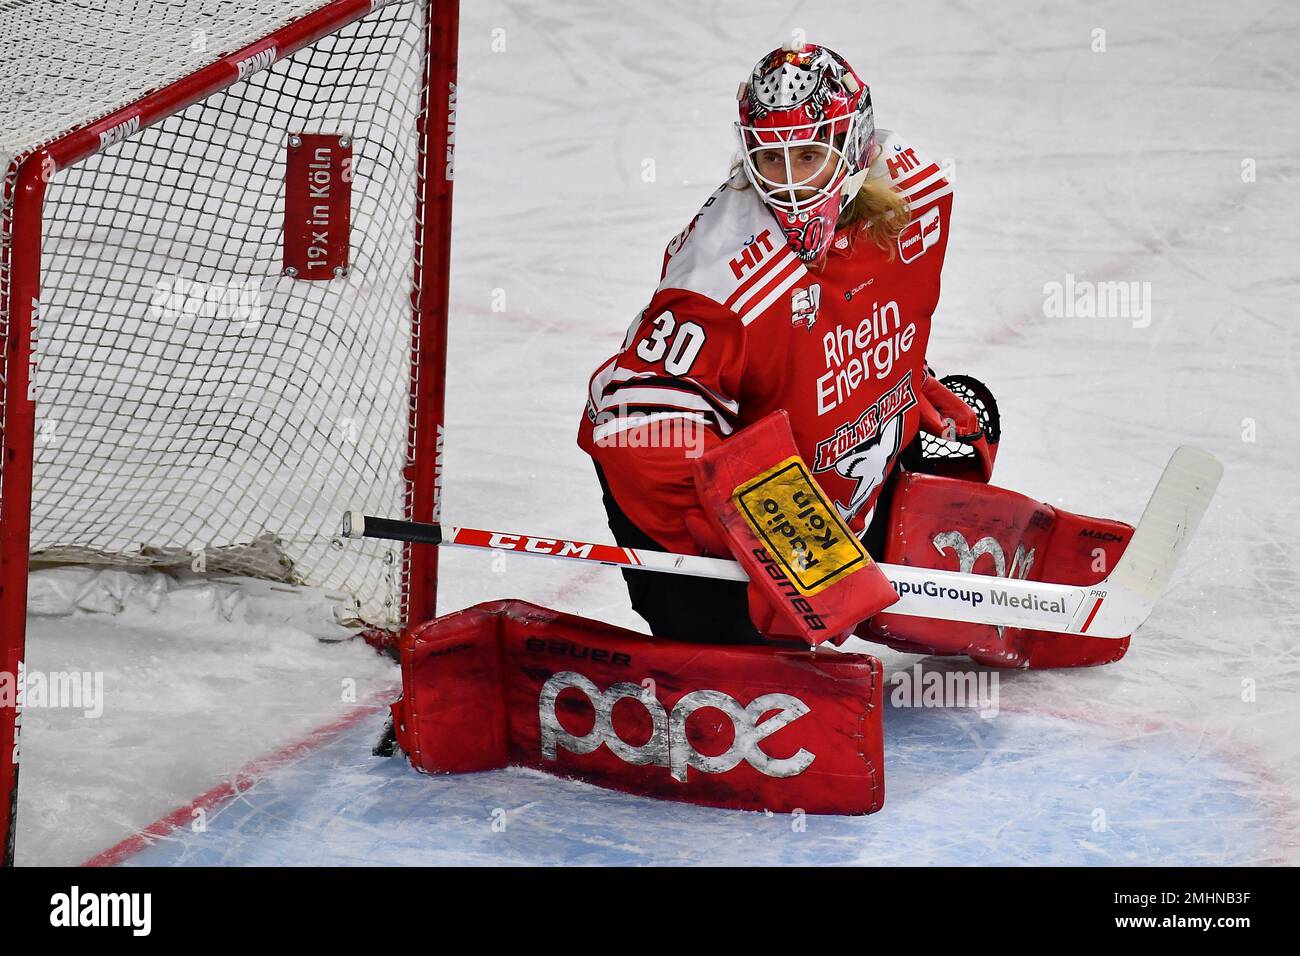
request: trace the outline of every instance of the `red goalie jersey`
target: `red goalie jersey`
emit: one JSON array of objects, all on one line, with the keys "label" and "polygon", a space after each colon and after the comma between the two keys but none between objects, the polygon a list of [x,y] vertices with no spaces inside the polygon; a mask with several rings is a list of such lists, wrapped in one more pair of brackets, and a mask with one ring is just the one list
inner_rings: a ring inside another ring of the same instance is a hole
[{"label": "red goalie jersey", "polygon": [[855,225],[838,230],[819,269],[808,268],[793,252],[767,206],[739,173],[713,194],[685,230],[668,244],[660,283],[649,304],[629,329],[621,350],[594,372],[577,442],[601,466],[613,496],[628,518],[667,551],[699,554],[702,550],[684,525],[683,513],[700,505],[692,480],[692,462],[716,443],[779,408],[788,413],[797,448],[854,532],[864,530],[886,476],[919,429],[918,399],[949,229],[952,190],[938,166],[892,132],[879,130],[881,154],[871,172],[883,171],[909,202],[912,216],[891,250],[883,250]]}]

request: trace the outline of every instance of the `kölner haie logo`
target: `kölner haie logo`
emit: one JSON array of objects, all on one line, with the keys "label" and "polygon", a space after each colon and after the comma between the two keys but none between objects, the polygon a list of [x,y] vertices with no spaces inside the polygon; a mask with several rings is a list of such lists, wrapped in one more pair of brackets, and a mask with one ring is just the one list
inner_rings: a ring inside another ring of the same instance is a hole
[{"label": "k\u00f6lner haie logo", "polygon": [[841,423],[831,435],[817,443],[813,458],[813,471],[820,473],[832,468],[843,477],[856,483],[848,502],[834,501],[843,520],[850,520],[868,501],[876,488],[883,484],[890,463],[900,451],[904,414],[917,404],[909,372],[875,403],[869,407],[854,421]]}]

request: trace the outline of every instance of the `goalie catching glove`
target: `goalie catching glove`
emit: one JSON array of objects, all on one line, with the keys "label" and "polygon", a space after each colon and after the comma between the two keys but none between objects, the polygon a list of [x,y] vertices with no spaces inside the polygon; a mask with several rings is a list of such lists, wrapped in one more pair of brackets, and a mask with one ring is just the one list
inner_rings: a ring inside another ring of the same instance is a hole
[{"label": "goalie catching glove", "polygon": [[990,481],[1000,435],[1000,418],[996,402],[991,392],[982,382],[968,375],[949,375],[939,380],[927,365],[924,371],[918,402],[922,436],[918,457],[904,456],[903,465],[908,470],[983,482]]}]

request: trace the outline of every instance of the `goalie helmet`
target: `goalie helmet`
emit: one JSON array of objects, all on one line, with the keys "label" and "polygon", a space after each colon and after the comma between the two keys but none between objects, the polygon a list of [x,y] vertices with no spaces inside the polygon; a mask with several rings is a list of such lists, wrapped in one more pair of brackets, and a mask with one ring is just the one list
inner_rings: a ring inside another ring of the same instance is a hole
[{"label": "goalie helmet", "polygon": [[853,198],[865,178],[875,144],[875,127],[869,89],[841,56],[823,46],[790,44],[763,57],[740,88],[738,133],[745,175],[774,214],[794,251],[805,262],[819,259],[831,243],[841,209]]}]

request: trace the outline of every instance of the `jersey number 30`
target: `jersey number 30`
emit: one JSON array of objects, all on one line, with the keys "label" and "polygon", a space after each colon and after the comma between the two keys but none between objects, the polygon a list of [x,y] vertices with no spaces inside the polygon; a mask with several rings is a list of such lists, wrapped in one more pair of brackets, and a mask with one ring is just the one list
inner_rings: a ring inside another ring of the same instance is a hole
[{"label": "jersey number 30", "polygon": [[678,324],[671,312],[665,311],[653,320],[654,329],[637,344],[636,353],[641,359],[652,363],[663,359],[664,370],[671,375],[682,375],[688,372],[698,355],[706,337],[703,327],[689,321]]}]

